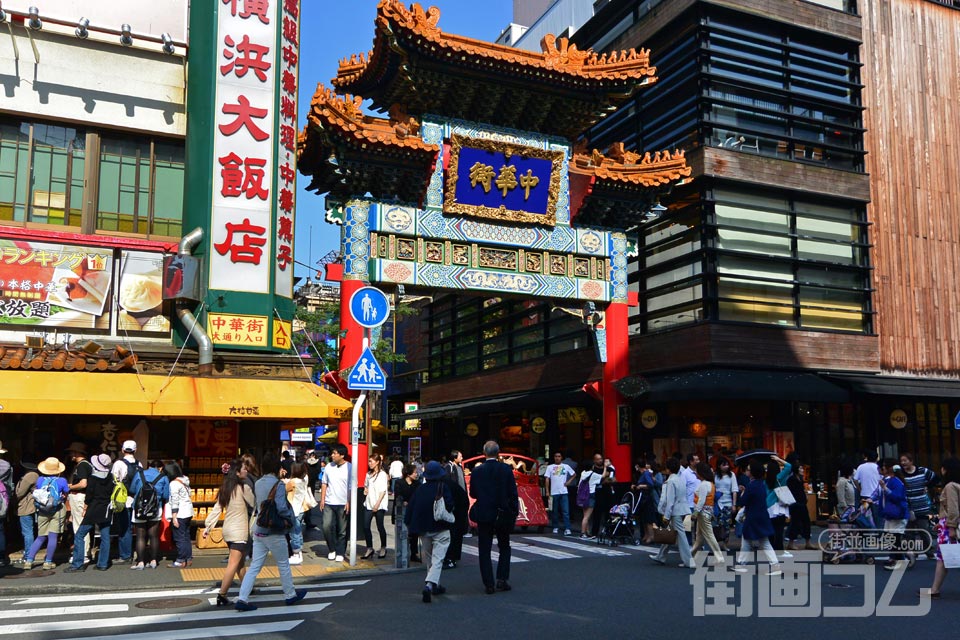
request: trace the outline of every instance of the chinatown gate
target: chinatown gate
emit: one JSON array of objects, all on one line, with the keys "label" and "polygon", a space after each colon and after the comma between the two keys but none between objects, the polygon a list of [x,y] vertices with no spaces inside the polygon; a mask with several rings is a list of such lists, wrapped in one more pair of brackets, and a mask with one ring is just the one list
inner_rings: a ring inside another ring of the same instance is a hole
[{"label": "chinatown gate", "polygon": [[[438,28],[439,10],[384,0],[378,5],[373,50],[341,60],[333,90],[319,86],[298,144],[298,170],[312,179],[309,189],[328,194],[328,208],[339,210],[342,220],[341,329],[347,329],[340,369],[354,365],[361,351],[362,330],[351,321],[347,303],[357,288],[372,283],[389,290],[403,284],[406,290],[478,292],[550,299],[560,306],[576,308],[595,332],[598,356],[603,364],[602,397],[602,444],[616,467],[629,469],[630,446],[617,443],[618,405],[626,403],[612,384],[628,375],[627,233],[645,221],[659,194],[691,174],[681,152],[632,153],[619,144],[604,152],[588,149],[582,133],[642,88],[657,81],[647,51],[614,52],[599,56],[547,35],[539,54],[444,33]],[[360,107],[364,98],[388,118],[365,116]],[[349,422],[340,429],[340,442],[349,442]]]}]

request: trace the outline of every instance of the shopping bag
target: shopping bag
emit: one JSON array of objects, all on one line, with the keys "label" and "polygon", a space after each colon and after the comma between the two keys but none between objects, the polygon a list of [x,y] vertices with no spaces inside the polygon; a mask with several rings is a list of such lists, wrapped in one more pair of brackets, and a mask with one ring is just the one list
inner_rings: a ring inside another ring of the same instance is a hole
[{"label": "shopping bag", "polygon": [[940,544],[939,549],[945,568],[949,569],[956,568],[960,568],[960,543],[954,543],[950,544]]},{"label": "shopping bag", "polygon": [[174,547],[172,536],[172,527],[169,519],[163,517],[160,521],[160,529],[159,533],[160,551],[172,551]]}]

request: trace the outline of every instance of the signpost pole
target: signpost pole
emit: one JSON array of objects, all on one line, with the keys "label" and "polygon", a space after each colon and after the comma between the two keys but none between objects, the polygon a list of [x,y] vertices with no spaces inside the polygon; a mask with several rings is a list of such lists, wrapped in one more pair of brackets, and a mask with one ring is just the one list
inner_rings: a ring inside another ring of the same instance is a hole
[{"label": "signpost pole", "polygon": [[[363,391],[357,399],[353,409],[352,419],[351,448],[351,473],[350,510],[349,566],[356,566],[357,529],[358,485],[359,428],[359,415],[367,397],[367,393]],[[369,346],[369,338],[365,335],[363,339],[363,350]]]}]

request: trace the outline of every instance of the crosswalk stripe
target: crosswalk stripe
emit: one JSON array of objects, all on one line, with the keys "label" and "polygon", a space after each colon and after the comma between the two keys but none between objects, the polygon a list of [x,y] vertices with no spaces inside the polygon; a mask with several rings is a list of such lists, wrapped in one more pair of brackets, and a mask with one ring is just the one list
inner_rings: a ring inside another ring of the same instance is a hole
[{"label": "crosswalk stripe", "polygon": [[[329,602],[307,605],[266,608],[244,614],[233,610],[219,611],[207,611],[190,613],[135,616],[122,618],[52,621],[28,624],[16,624],[0,626],[0,635],[36,633],[55,631],[70,631],[86,629],[129,627],[178,623],[203,622],[231,618],[244,615],[249,618],[281,616],[293,617],[320,612],[331,604]],[[207,631],[212,631],[208,626]]]},{"label": "crosswalk stripe", "polygon": [[[311,599],[341,597],[348,595],[353,590],[349,589],[343,589],[341,590],[332,590],[308,592],[304,599]],[[286,597],[282,592],[281,594],[263,596],[257,595],[251,597],[251,602],[258,605],[265,602],[277,602],[284,601]],[[207,599],[210,605],[216,605],[216,597]]]},{"label": "crosswalk stripe", "polygon": [[[215,587],[205,587],[203,588],[171,589],[156,591],[132,591],[115,593],[79,594],[25,597],[0,598],[0,602],[8,602],[13,605],[40,604],[74,602],[85,602],[94,597],[97,601],[118,600],[143,600],[161,597],[176,597],[216,594],[220,591]],[[307,586],[307,590],[316,590],[334,587],[361,586],[368,583],[369,579],[362,580],[348,580],[325,582]],[[282,591],[282,587],[257,587],[259,593],[278,592]],[[239,588],[233,588],[228,592],[234,594],[238,593]]]},{"label": "crosswalk stripe", "polygon": [[[191,640],[199,638],[230,638],[237,636],[289,632],[303,622],[301,619],[281,622],[241,625],[233,625],[175,630],[145,633],[136,635],[136,640]],[[93,636],[84,636],[64,640],[118,640],[122,635]]]},{"label": "crosswalk stripe", "polygon": [[125,604],[120,605],[93,605],[70,607],[55,607],[39,608],[16,610],[16,618],[22,618],[48,616],[108,613],[124,612],[129,610],[129,606]]},{"label": "crosswalk stripe", "polygon": [[546,557],[553,559],[572,559],[581,557],[574,554],[552,549],[545,549],[522,543],[515,542],[511,542],[511,549],[513,549]]},{"label": "crosswalk stripe", "polygon": [[[479,548],[468,545],[463,545],[462,551],[473,556],[479,556]],[[512,555],[511,559],[511,563],[520,563],[527,562],[526,559]],[[499,561],[499,553],[495,551],[491,551],[491,559],[495,561]]]},{"label": "crosswalk stripe", "polygon": [[571,541],[565,540],[542,537],[525,537],[526,540],[535,541],[539,543],[543,543],[581,551],[588,553],[611,557],[620,556],[629,556],[629,553],[595,545],[586,545]]}]

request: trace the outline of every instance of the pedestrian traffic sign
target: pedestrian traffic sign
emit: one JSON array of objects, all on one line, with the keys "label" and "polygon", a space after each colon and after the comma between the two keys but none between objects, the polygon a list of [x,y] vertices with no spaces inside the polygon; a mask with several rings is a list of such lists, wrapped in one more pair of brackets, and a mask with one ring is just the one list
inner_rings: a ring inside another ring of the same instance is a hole
[{"label": "pedestrian traffic sign", "polygon": [[960,412],[957,412],[959,413],[955,416],[954,425],[955,430],[960,430]]},{"label": "pedestrian traffic sign", "polygon": [[351,316],[360,326],[370,329],[380,326],[386,321],[389,311],[389,304],[386,294],[375,287],[365,286],[354,292],[349,300],[349,308]]},{"label": "pedestrian traffic sign", "polygon": [[382,369],[369,348],[366,348],[361,354],[356,364],[353,368],[347,380],[348,388],[354,390],[373,390],[380,391],[385,390],[386,386],[385,382],[386,378]]}]

